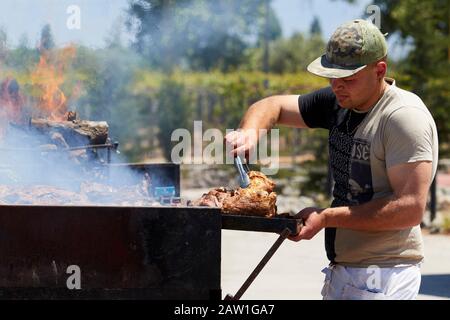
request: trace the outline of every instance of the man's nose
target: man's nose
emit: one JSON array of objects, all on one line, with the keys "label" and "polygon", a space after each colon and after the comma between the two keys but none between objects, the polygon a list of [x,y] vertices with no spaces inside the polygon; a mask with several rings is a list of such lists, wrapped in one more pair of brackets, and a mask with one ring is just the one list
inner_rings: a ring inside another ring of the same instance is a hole
[{"label": "man's nose", "polygon": [[340,80],[339,78],[335,79],[331,78],[333,79],[330,79],[330,84],[333,90],[342,89],[344,88],[344,83],[341,78]]}]

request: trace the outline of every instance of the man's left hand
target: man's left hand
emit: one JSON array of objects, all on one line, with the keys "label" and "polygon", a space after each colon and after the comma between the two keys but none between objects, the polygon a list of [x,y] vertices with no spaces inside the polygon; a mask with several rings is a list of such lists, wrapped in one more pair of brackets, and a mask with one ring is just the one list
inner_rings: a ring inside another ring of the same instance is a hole
[{"label": "man's left hand", "polygon": [[313,238],[318,232],[326,226],[325,214],[320,214],[325,210],[320,208],[312,207],[307,207],[302,210],[294,216],[294,218],[303,220],[303,225],[299,233],[295,235],[289,236],[288,239],[296,242],[304,239],[309,240]]}]

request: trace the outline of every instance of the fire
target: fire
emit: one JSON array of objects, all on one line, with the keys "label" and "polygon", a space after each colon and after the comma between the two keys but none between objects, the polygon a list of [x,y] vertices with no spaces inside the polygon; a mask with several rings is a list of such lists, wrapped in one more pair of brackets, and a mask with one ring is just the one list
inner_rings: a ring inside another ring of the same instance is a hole
[{"label": "fire", "polygon": [[35,70],[31,76],[31,83],[34,90],[34,95],[37,99],[36,110],[40,117],[46,118],[50,120],[59,121],[67,120],[65,119],[67,112],[67,98],[60,88],[66,79],[64,74],[69,64],[75,56],[76,51],[74,47],[68,47],[55,52],[43,51],[41,55],[40,60]]},{"label": "fire", "polygon": [[[76,54],[76,50],[74,46],[70,46],[62,49],[55,49],[49,50],[41,49],[41,54],[39,62],[34,70],[29,76],[31,87],[31,95],[25,99],[19,83],[11,76],[6,77],[0,84],[0,141],[5,136],[9,123],[23,125],[28,121],[30,115],[54,121],[62,121],[67,120],[67,98],[61,88],[65,81],[65,75],[70,63],[74,58]],[[30,106],[32,110],[25,109],[25,105]]]}]

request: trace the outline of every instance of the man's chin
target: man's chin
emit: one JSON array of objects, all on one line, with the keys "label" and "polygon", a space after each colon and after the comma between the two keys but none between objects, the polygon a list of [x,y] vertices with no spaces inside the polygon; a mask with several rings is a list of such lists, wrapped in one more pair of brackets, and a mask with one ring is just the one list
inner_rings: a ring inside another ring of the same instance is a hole
[{"label": "man's chin", "polygon": [[354,108],[352,101],[347,97],[340,99],[337,96],[337,101],[339,105],[343,108],[347,109],[351,109]]},{"label": "man's chin", "polygon": [[339,103],[339,105],[341,108],[348,109],[352,109],[355,107],[351,104],[347,103]]}]

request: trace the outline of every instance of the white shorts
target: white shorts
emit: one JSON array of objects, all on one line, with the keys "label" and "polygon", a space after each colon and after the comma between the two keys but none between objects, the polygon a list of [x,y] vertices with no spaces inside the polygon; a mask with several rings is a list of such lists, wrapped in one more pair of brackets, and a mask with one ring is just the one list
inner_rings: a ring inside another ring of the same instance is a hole
[{"label": "white shorts", "polygon": [[420,288],[421,278],[420,265],[401,266],[390,268],[379,268],[375,266],[371,266],[367,268],[354,268],[337,265],[332,265],[321,270],[325,275],[324,285],[321,293],[324,300],[411,300],[416,299]]}]

